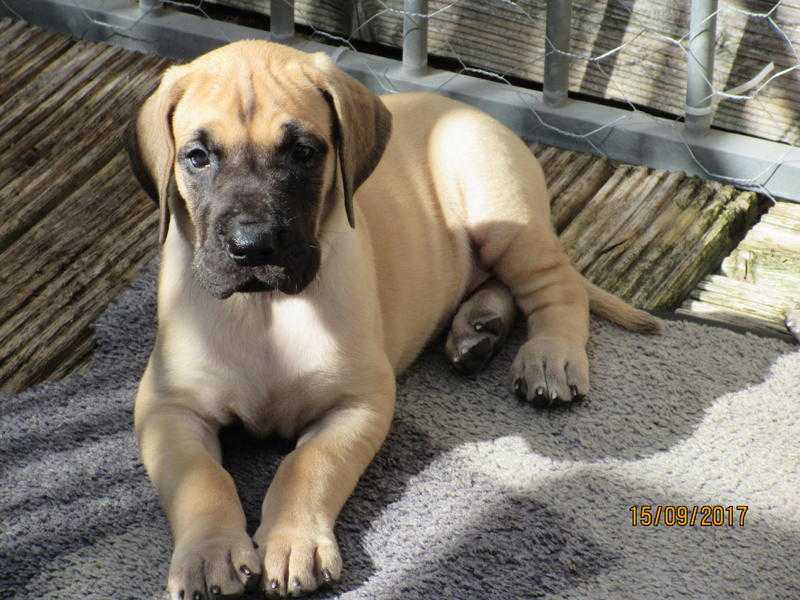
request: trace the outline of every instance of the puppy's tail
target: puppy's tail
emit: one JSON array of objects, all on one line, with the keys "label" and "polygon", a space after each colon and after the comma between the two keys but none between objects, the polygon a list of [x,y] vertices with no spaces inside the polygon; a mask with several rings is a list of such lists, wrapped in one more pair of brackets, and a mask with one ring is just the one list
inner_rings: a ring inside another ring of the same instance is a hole
[{"label": "puppy's tail", "polygon": [[610,293],[597,286],[584,277],[582,277],[589,299],[590,311],[626,329],[636,332],[648,334],[663,334],[663,326],[661,321],[644,311],[633,307],[617,296]]}]

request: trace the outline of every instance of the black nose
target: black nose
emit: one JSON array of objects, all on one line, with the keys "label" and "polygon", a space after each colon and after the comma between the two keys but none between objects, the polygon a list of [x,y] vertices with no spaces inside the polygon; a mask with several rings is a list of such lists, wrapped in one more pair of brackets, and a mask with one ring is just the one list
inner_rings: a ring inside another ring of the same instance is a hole
[{"label": "black nose", "polygon": [[270,264],[285,247],[287,236],[286,230],[282,227],[267,223],[255,222],[235,223],[227,240],[227,250],[232,259],[241,266],[256,266]]}]

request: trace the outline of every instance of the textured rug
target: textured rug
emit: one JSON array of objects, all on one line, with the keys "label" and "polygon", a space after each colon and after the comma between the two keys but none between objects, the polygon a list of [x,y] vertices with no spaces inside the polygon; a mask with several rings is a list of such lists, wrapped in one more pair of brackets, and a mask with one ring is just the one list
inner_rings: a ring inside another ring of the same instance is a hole
[{"label": "textured rug", "polygon": [[[671,322],[664,338],[642,337],[595,320],[590,348],[594,392],[590,400],[569,410],[540,412],[518,402],[508,390],[507,373],[519,333],[483,374],[469,379],[452,373],[439,347],[428,350],[400,380],[397,417],[390,437],[342,512],[337,532],[346,566],[343,582],[317,597],[376,599],[574,598],[587,599],[800,599],[800,352],[783,342],[685,322]],[[154,337],[153,265],[96,323],[98,347],[89,371],[0,400],[0,598],[92,600],[162,598],[171,544],[167,524],[136,454],[132,425],[132,397]],[[253,529],[261,498],[283,450],[231,430],[225,434],[225,462],[238,484]],[[663,519],[691,519],[691,506],[748,506],[741,525],[742,508],[708,515],[709,520],[722,516],[724,526],[700,526],[704,508],[697,511],[695,525],[665,527]],[[660,513],[658,526],[633,526],[631,507],[645,505]],[[688,506],[687,511],[655,508],[660,506]]]}]

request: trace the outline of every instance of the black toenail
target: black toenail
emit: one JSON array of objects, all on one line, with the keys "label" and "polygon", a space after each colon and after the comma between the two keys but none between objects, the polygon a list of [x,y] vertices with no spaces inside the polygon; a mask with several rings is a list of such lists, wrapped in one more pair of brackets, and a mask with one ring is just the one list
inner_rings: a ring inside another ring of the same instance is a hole
[{"label": "black toenail", "polygon": [[516,396],[522,400],[527,400],[527,384],[525,380],[519,377],[514,383],[514,389]]},{"label": "black toenail", "polygon": [[180,590],[179,595],[180,600],[184,600],[185,594],[184,590]]},{"label": "black toenail", "polygon": [[327,583],[330,583],[332,580],[332,576],[329,570],[325,568],[323,568],[321,572],[323,580]]},{"label": "black toenail", "polygon": [[209,590],[210,591],[212,595],[217,596],[221,595],[221,588],[218,586],[211,586]]},{"label": "black toenail", "polygon": [[255,549],[258,549],[259,548],[259,544],[255,542],[253,542],[253,545]]},{"label": "black toenail", "polygon": [[248,578],[252,576],[252,571],[245,565],[241,565],[239,569],[239,570],[242,574],[243,575]]},{"label": "black toenail", "polygon": [[193,599],[194,600],[203,600],[203,594],[200,592],[199,591],[195,591],[192,597]]},{"label": "black toenail", "polygon": [[546,391],[543,387],[539,387],[535,390],[535,394],[532,402],[535,408],[545,408],[549,406],[550,402],[546,394]]},{"label": "black toenail", "polygon": [[272,579],[270,583],[270,587],[273,591],[274,590],[278,589],[279,585],[279,583],[277,579]]}]

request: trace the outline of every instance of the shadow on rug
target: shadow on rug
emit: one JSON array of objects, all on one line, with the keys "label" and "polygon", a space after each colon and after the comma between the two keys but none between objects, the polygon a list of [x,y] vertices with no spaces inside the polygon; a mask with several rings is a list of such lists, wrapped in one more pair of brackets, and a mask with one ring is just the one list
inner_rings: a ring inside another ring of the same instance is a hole
[{"label": "shadow on rug", "polygon": [[[590,347],[593,383],[592,399],[567,411],[540,412],[517,402],[509,390],[507,374],[519,333],[483,374],[467,379],[452,372],[438,346],[425,353],[399,381],[397,416],[390,437],[345,507],[336,530],[345,562],[345,577],[337,587],[314,597],[454,599],[493,598],[657,599],[800,598],[797,558],[800,551],[800,353],[786,343],[685,322],[670,322],[664,338],[643,337],[595,320]],[[98,348],[88,373],[41,385],[18,395],[0,395],[0,598],[93,600],[162,598],[171,545],[168,526],[136,454],[132,425],[133,395],[154,338],[154,264],[99,320],[96,326]],[[261,498],[285,448],[256,440],[235,429],[224,432],[225,462],[239,486],[251,530],[256,528]],[[630,506],[641,505],[748,505],[744,526],[702,527],[632,527]]]}]

